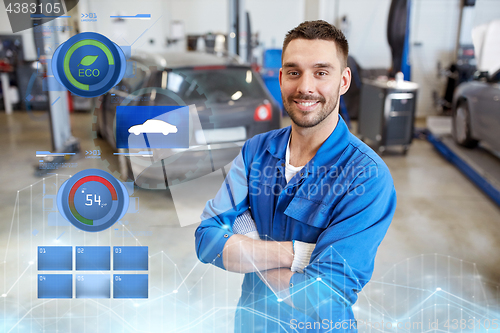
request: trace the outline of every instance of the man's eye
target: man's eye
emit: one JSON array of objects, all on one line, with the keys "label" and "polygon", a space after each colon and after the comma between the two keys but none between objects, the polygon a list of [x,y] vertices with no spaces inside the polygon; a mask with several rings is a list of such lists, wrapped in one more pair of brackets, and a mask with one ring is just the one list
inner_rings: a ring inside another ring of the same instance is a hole
[{"label": "man's eye", "polygon": [[298,72],[295,71],[287,73],[292,76],[294,76],[298,75]]},{"label": "man's eye", "polygon": [[325,72],[318,72],[317,75],[320,76],[324,76],[328,74]]}]

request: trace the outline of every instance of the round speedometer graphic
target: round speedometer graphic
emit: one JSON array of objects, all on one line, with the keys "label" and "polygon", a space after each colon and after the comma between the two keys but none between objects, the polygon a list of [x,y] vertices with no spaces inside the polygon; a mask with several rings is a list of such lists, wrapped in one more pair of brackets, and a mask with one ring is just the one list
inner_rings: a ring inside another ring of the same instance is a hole
[{"label": "round speedometer graphic", "polygon": [[129,201],[128,193],[124,185],[109,173],[98,169],[87,169],[76,174],[62,184],[58,192],[57,199],[58,208],[62,215],[76,227],[84,231],[95,232],[101,231],[111,227],[114,223],[122,218],[128,209]]}]

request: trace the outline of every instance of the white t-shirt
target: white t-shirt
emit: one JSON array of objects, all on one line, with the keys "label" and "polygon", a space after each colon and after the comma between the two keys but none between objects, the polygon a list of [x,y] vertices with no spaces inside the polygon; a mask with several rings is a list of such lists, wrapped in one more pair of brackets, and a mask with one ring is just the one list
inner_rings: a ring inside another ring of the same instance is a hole
[{"label": "white t-shirt", "polygon": [[289,146],[290,142],[290,137],[289,139],[286,150],[286,155],[285,160],[286,158],[285,172],[285,176],[287,183],[293,178],[295,174],[301,170],[304,166],[295,167],[295,166],[290,165],[289,161],[290,157],[290,150]]}]

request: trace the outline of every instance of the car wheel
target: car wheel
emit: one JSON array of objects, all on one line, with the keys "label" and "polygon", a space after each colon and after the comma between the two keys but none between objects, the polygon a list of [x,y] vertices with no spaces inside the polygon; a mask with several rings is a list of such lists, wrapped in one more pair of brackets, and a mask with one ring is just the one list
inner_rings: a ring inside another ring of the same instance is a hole
[{"label": "car wheel", "polygon": [[130,158],[126,158],[126,172],[125,174],[128,179],[126,180],[132,180],[135,184],[135,179],[131,163]]},{"label": "car wheel", "polygon": [[462,146],[469,148],[475,147],[479,142],[471,137],[470,124],[470,114],[467,102],[463,100],[459,101],[456,107],[453,112],[453,125],[452,132],[455,142]]},{"label": "car wheel", "polygon": [[[94,123],[94,127],[96,134],[97,138],[102,139],[104,138],[101,128],[102,118],[103,118],[102,113],[101,115],[102,110],[96,107],[96,103],[94,99],[93,111],[94,109],[94,116],[96,120]],[[103,98],[103,101],[106,101],[105,95]]]},{"label": "car wheel", "polygon": [[99,121],[98,121],[95,123],[96,133],[97,138],[102,139],[104,138],[101,130]]}]

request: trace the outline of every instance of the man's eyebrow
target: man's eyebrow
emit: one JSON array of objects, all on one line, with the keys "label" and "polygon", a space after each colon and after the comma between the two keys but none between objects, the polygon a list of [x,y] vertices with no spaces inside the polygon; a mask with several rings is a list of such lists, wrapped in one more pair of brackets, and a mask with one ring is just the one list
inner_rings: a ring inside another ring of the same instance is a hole
[{"label": "man's eyebrow", "polygon": [[[333,68],[333,65],[327,62],[323,63],[317,63],[312,66],[315,68]],[[293,62],[283,63],[283,68],[296,68],[300,66],[296,63]]]},{"label": "man's eyebrow", "polygon": [[333,68],[333,66],[329,63],[317,63],[312,67],[317,68]]},{"label": "man's eyebrow", "polygon": [[292,62],[287,62],[289,63],[284,63],[282,67],[285,68],[294,68],[299,66],[297,64]]}]

